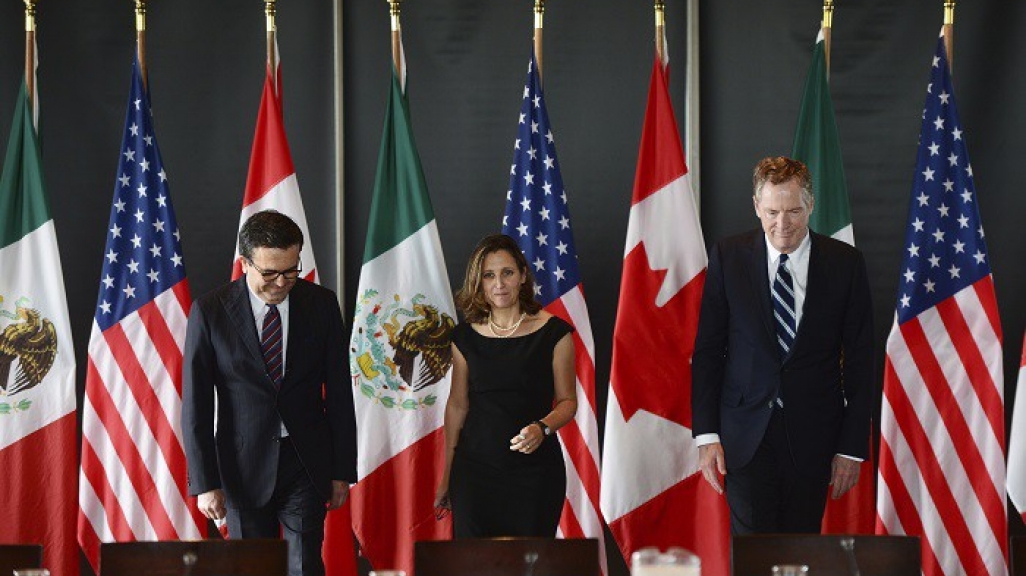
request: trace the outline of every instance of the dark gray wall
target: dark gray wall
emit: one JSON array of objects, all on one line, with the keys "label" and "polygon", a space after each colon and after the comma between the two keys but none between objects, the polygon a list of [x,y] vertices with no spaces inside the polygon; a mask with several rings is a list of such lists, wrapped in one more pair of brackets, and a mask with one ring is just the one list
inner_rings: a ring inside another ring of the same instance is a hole
[{"label": "dark gray wall", "polygon": [[[265,75],[264,20],[261,2],[179,0],[149,4],[147,57],[156,135],[168,173],[172,198],[182,233],[185,263],[194,296],[228,280],[257,111]],[[45,178],[60,245],[80,374],[84,382],[85,350],[96,300],[103,249],[124,122],[135,42],[133,2],[96,2],[88,0],[40,1],[38,8],[40,119]],[[299,2],[283,10],[280,46],[283,56],[286,114],[291,146],[323,277],[335,284],[334,219],[331,69],[331,2]],[[0,1],[0,146],[6,147],[15,96],[23,75],[23,3]]]},{"label": "dark gray wall", "polygon": [[[453,285],[462,280],[464,260],[479,237],[499,229],[524,76],[531,48],[531,1],[418,0],[404,3],[403,14],[412,117]],[[262,3],[255,0],[150,2],[148,60],[157,134],[168,171],[194,295],[227,279],[264,69]],[[592,315],[602,417],[626,223],[652,53],[651,2],[556,2],[547,8],[544,65],[546,96],[570,201],[584,285]],[[79,362],[84,367],[127,95],[134,38],[131,1],[44,0],[39,7],[44,166],[59,237]],[[940,1],[865,0],[839,4],[835,19],[832,88],[849,180],[857,244],[866,252],[874,294],[879,359],[892,318],[924,87],[942,13]],[[789,152],[800,93],[820,15],[820,0],[719,1],[702,3],[702,219],[707,242],[756,225],[750,206],[749,171],[759,157]],[[1013,390],[1026,313],[1026,256],[1018,228],[1026,210],[1022,99],[1026,91],[1026,3],[988,1],[959,3],[954,58],[956,95],[974,169],[1006,337],[1006,387]],[[279,5],[280,43],[284,69],[286,123],[324,283],[335,286],[331,65],[331,2],[306,0]],[[387,5],[383,0],[346,0],[344,16],[345,147],[344,302],[350,314],[360,265],[390,69]],[[22,2],[0,1],[0,142],[5,144],[23,56]],[[685,35],[684,0],[668,0],[673,99],[683,122]]]}]

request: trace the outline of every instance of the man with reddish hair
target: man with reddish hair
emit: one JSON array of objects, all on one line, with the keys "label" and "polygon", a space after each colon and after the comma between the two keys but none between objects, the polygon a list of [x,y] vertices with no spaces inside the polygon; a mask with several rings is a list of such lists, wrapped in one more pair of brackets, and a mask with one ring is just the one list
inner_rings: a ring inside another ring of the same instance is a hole
[{"label": "man with reddish hair", "polygon": [[778,156],[761,160],[753,171],[754,208],[763,228],[725,239],[711,249],[693,360],[693,434],[698,442],[702,475],[718,493],[726,492],[733,534],[768,533],[818,533],[829,487],[833,486],[832,496],[837,499],[858,482],[859,462],[867,457],[873,382],[872,309],[863,254],[850,245],[810,231],[807,224],[814,205],[811,177],[804,163]]}]

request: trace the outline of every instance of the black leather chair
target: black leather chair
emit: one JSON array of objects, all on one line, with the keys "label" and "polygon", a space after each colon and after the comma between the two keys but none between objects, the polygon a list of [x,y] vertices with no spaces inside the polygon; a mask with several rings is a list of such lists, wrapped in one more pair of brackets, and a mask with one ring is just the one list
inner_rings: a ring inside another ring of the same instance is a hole
[{"label": "black leather chair", "polygon": [[415,544],[414,568],[416,576],[600,576],[598,543],[595,539],[503,538],[489,539],[465,539],[446,541],[422,541]]},{"label": "black leather chair", "polygon": [[43,546],[38,544],[6,544],[0,546],[0,575],[5,576],[11,574],[15,569],[36,568],[41,568],[42,564]]},{"label": "black leather chair", "polygon": [[733,536],[731,540],[731,560],[733,576],[768,576],[773,565],[796,564],[809,566],[809,575],[832,574],[844,576],[855,574],[857,569],[860,576],[921,576],[921,551],[918,537],[899,536],[849,535],[788,535],[767,535]]},{"label": "black leather chair", "polygon": [[285,576],[287,572],[287,545],[283,539],[241,539],[236,540],[165,541],[155,542],[105,543],[100,546],[100,576],[137,576],[143,574],[150,576]]}]

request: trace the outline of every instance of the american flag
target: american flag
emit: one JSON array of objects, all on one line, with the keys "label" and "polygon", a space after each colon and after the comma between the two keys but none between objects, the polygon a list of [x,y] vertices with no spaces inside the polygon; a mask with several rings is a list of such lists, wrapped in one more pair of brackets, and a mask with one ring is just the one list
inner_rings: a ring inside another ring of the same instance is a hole
[{"label": "american flag", "polygon": [[532,57],[524,90],[502,231],[516,239],[531,266],[536,281],[535,296],[549,312],[564,319],[574,326],[578,406],[575,419],[558,431],[567,467],[567,495],[559,528],[563,537],[598,537],[603,571],[605,564],[603,522],[599,508],[600,488],[599,450],[594,379],[594,346],[586,303],[583,293],[570,221],[567,196],[559,170],[554,142],[535,61]]},{"label": "american flag", "polygon": [[78,530],[79,542],[95,570],[98,565],[99,543],[119,541],[199,539],[205,524],[187,496],[186,467],[180,429],[182,351],[190,302],[178,227],[169,196],[167,178],[154,135],[149,100],[136,62],[134,67],[123,140],[115,186],[96,309],[88,349],[88,367],[84,399]]},{"label": "american flag", "polygon": [[1007,523],[1005,498],[1004,421],[1001,331],[992,276],[964,134],[956,110],[948,62],[942,37],[937,44],[923,118],[909,211],[895,321],[888,339],[881,421],[877,533],[920,535],[924,574],[1007,574]]}]

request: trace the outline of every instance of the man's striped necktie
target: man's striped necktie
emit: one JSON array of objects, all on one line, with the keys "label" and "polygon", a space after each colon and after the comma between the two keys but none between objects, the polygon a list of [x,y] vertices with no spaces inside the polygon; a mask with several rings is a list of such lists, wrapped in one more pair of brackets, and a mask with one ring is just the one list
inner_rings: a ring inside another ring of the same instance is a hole
[{"label": "man's striped necktie", "polygon": [[261,335],[261,348],[265,363],[267,373],[278,389],[281,385],[283,380],[283,367],[282,326],[280,313],[275,305],[269,305],[264,320]]},{"label": "man's striped necktie", "polygon": [[772,294],[777,337],[781,358],[787,357],[795,339],[796,329],[795,298],[792,277],[786,266],[788,259],[788,254],[781,254],[777,270],[772,287]]}]

